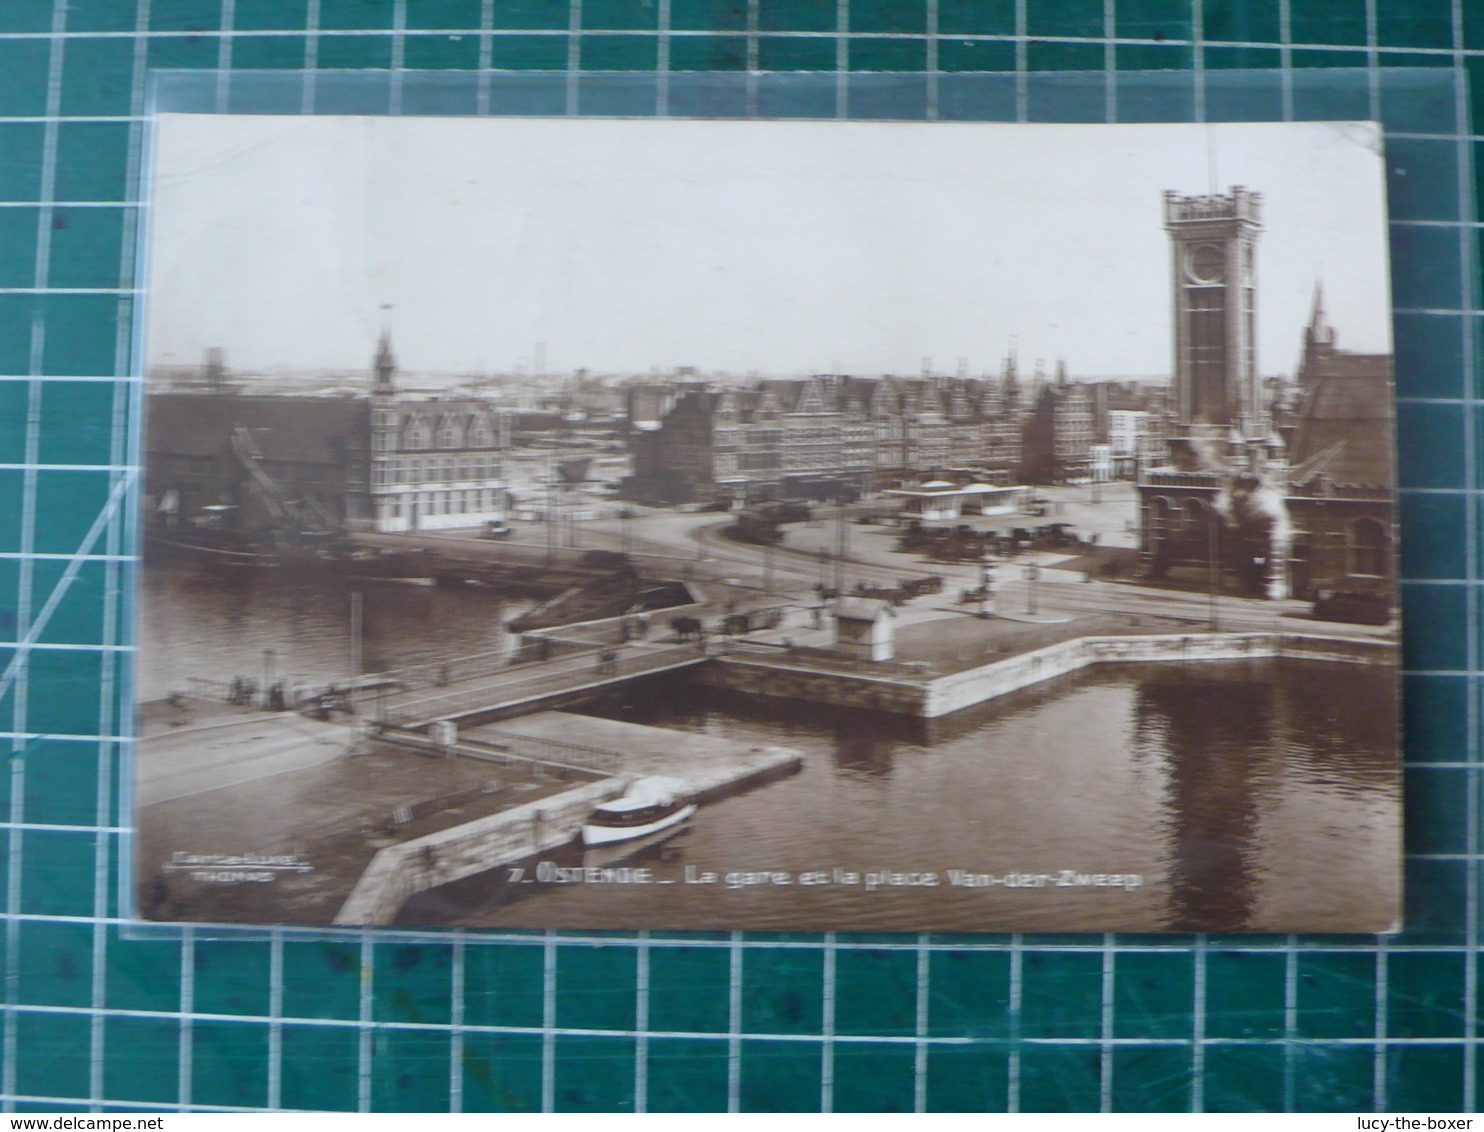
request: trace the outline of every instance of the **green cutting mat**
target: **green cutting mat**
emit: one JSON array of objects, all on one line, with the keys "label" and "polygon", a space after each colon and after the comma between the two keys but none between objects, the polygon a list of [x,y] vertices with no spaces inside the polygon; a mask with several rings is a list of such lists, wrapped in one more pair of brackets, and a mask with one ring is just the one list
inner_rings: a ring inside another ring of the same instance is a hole
[{"label": "green cutting mat", "polygon": [[[0,1097],[7,1109],[98,1108],[561,1109],[1473,1110],[1480,1102],[1478,1045],[1481,426],[1475,209],[1467,79],[1484,92],[1484,5],[1460,1],[1274,0],[1185,4],[1147,0],[2,0],[0,22],[0,718],[10,769],[0,777],[4,996]],[[279,79],[255,88],[251,71],[304,70],[288,112],[572,112],[1055,119],[1381,117],[1391,157],[1405,580],[1407,931],[1391,938],[526,934],[169,930],[140,937],[121,919],[119,777],[129,689],[131,382],[136,181],[151,70],[217,69],[186,93],[229,110],[284,92]],[[402,72],[533,71],[441,85]],[[1130,71],[1175,71],[1157,98]],[[327,73],[347,68],[387,72],[371,79]]]}]

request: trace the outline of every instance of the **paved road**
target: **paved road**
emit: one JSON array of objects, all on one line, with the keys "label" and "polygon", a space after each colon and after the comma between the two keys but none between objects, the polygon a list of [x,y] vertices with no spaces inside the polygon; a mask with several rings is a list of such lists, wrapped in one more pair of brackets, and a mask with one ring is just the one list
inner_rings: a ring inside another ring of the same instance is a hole
[{"label": "paved road", "polygon": [[188,797],[330,762],[341,756],[353,742],[354,733],[344,725],[314,721],[292,713],[261,713],[233,721],[171,731],[137,741],[136,749],[135,803],[141,807]]}]

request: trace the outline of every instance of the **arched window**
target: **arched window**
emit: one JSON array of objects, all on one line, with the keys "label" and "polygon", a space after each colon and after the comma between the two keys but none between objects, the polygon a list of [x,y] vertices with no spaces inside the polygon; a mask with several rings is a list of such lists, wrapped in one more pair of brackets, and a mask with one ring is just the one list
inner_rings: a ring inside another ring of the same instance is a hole
[{"label": "arched window", "polygon": [[1156,538],[1166,537],[1170,529],[1173,504],[1167,497],[1157,496],[1150,501],[1149,514],[1150,534]]},{"label": "arched window", "polygon": [[1375,577],[1386,576],[1387,537],[1385,528],[1381,522],[1372,518],[1359,518],[1350,523],[1347,532],[1347,568],[1351,575]]},{"label": "arched window", "polygon": [[1203,501],[1197,498],[1189,498],[1184,502],[1182,519],[1184,529],[1191,532],[1202,531],[1206,525],[1208,517],[1208,510]]},{"label": "arched window", "polygon": [[470,435],[469,446],[475,448],[484,448],[490,446],[490,432],[487,418],[481,415],[475,417],[470,427]]},{"label": "arched window", "polygon": [[454,448],[459,446],[459,432],[457,418],[452,414],[447,414],[439,420],[438,433],[438,447],[443,448]]}]

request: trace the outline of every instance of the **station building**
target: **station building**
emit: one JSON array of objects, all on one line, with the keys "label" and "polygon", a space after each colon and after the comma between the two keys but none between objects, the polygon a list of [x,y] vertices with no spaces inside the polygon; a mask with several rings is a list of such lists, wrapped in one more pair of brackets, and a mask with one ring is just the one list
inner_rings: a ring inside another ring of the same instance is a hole
[{"label": "station building", "polygon": [[1191,197],[1165,193],[1165,226],[1171,237],[1175,327],[1174,394],[1176,413],[1168,463],[1142,469],[1138,481],[1142,563],[1146,577],[1163,578],[1177,570],[1218,588],[1273,597],[1315,598],[1329,592],[1367,594],[1393,602],[1397,580],[1391,355],[1342,351],[1317,287],[1289,405],[1276,403],[1273,392],[1258,378],[1255,355],[1256,249],[1261,229],[1261,195],[1238,186],[1228,194]]}]

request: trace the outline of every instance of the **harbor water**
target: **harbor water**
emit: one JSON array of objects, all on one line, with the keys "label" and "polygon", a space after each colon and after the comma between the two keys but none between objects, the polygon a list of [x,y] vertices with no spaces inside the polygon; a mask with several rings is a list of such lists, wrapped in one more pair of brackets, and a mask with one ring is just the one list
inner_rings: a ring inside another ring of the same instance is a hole
[{"label": "harbor water", "polygon": [[[704,805],[675,835],[620,862],[644,883],[608,883],[603,872],[586,873],[578,844],[522,866],[560,880],[512,885],[506,868],[419,895],[403,910],[403,923],[517,927],[1001,931],[1378,931],[1392,926],[1400,894],[1401,819],[1394,672],[1390,667],[1267,660],[1099,666],[933,721],[701,689],[677,677],[653,678],[582,710],[645,725],[704,732],[751,744],[792,747],[804,756],[800,773]],[[480,588],[358,583],[250,572],[236,578],[179,564],[147,566],[140,590],[138,700],[162,698],[198,677],[226,683],[237,675],[317,682],[342,679],[350,672],[350,594],[363,592],[363,671],[511,648],[504,623],[530,606]]]},{"label": "harbor water", "polygon": [[469,655],[510,650],[516,641],[503,625],[532,607],[535,601],[505,597],[484,587],[423,585],[405,581],[371,581],[267,570],[226,570],[186,561],[147,564],[140,572],[136,700],[147,703],[190,688],[195,679],[225,685],[237,676],[318,684],[348,680],[352,663],[352,594],[361,593],[361,671],[367,673]]},{"label": "harbor water", "polygon": [[932,722],[695,689],[677,681],[659,682],[600,709],[627,720],[794,747],[805,754],[800,774],[702,807],[683,832],[627,862],[648,871],[649,883],[606,883],[604,873],[584,873],[581,849],[549,855],[545,875],[565,882],[512,885],[508,868],[414,898],[403,922],[504,926],[992,931],[1380,931],[1392,925],[1400,888],[1400,794],[1394,750],[1393,674],[1387,669],[1279,660],[1107,667],[1089,670]]}]

